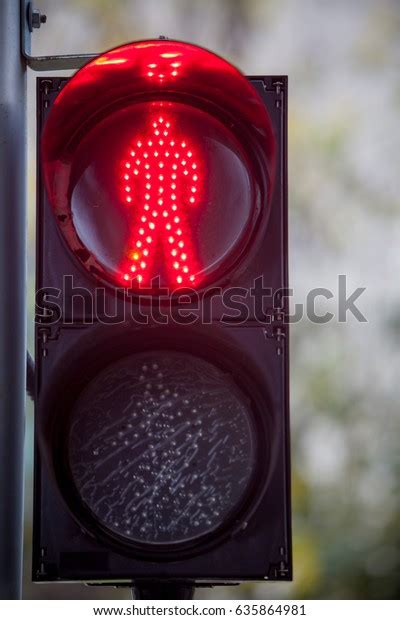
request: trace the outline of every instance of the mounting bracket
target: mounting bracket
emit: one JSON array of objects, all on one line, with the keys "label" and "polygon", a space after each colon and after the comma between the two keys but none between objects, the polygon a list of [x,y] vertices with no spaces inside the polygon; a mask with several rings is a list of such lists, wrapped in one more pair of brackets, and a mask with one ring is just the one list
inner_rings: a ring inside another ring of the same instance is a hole
[{"label": "mounting bracket", "polygon": [[31,56],[31,34],[34,29],[40,28],[42,24],[46,23],[47,17],[41,14],[39,10],[35,8],[33,3],[29,0],[21,0],[21,53],[28,67],[35,71],[65,70],[78,69],[91,60],[97,57],[99,54],[82,54],[60,55],[36,56]]}]

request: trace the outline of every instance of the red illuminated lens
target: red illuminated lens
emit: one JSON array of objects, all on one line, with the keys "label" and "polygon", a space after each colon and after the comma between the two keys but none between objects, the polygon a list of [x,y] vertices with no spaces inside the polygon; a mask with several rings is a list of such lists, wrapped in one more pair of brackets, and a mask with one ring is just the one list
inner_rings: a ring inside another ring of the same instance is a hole
[{"label": "red illuminated lens", "polygon": [[182,42],[158,40],[132,43],[110,51],[90,62],[73,76],[59,94],[49,112],[42,140],[42,160],[48,198],[68,248],[90,276],[111,286],[141,288],[175,287],[188,286],[204,288],[209,284],[224,282],[254,249],[256,238],[260,239],[268,218],[275,163],[275,142],[270,120],[264,104],[254,87],[236,68],[207,50]]},{"label": "red illuminated lens", "polygon": [[122,277],[125,282],[136,281],[139,285],[151,286],[154,279],[161,276],[155,267],[155,254],[161,252],[164,266],[165,280],[171,285],[190,286],[199,280],[200,267],[192,237],[191,225],[188,221],[188,210],[198,207],[204,181],[203,172],[199,164],[199,155],[195,149],[176,128],[173,115],[161,111],[148,117],[148,125],[141,136],[133,141],[121,165],[122,187],[121,197],[129,210],[129,219],[132,223],[127,250],[127,257],[121,265]]}]

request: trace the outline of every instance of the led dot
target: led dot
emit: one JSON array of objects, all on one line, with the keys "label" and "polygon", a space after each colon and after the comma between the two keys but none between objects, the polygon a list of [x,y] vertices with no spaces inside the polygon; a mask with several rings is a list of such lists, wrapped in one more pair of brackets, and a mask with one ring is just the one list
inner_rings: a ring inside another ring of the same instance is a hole
[{"label": "led dot", "polygon": [[138,275],[137,278],[138,282],[141,283],[143,279],[144,278],[140,275]]},{"label": "led dot", "polygon": [[177,215],[176,217],[175,215],[174,220],[175,223],[179,223],[180,219]]},{"label": "led dot", "polygon": [[183,270],[184,273],[188,273],[189,270],[187,266],[185,266],[184,265]]},{"label": "led dot", "polygon": [[145,204],[144,207],[144,208],[147,212],[150,208],[148,204]]},{"label": "led dot", "polygon": [[150,199],[150,194],[146,193],[145,195],[145,199],[148,200]]},{"label": "led dot", "polygon": [[146,263],[143,261],[140,262],[140,267],[143,269],[147,268],[146,267]]},{"label": "led dot", "polygon": [[195,202],[195,198],[194,197],[190,197],[189,201],[191,202],[189,203],[194,203]]},{"label": "led dot", "polygon": [[124,177],[125,180],[129,180],[129,175],[127,174],[125,174]]},{"label": "led dot", "polygon": [[182,240],[178,242],[178,246],[181,248],[185,247],[184,246],[184,242]]},{"label": "led dot", "polygon": [[157,122],[153,122],[153,127],[156,128],[157,126]]},{"label": "led dot", "polygon": [[181,255],[181,259],[184,260],[188,259],[187,258],[187,254],[186,253],[182,253]]},{"label": "led dot", "polygon": [[170,127],[170,123],[168,122],[167,121],[165,125],[168,129]]},{"label": "led dot", "polygon": [[125,167],[129,169],[131,166],[129,162],[126,162],[125,165]]},{"label": "led dot", "polygon": [[127,196],[126,199],[127,202],[130,203],[132,202],[132,198],[129,196]]},{"label": "led dot", "polygon": [[169,157],[170,155],[169,151],[166,151],[165,153],[165,157]]},{"label": "led dot", "polygon": [[146,189],[150,190],[151,188],[151,184],[149,183],[147,183],[145,187],[146,187]]},{"label": "led dot", "polygon": [[124,280],[128,281],[129,279],[129,275],[127,274],[124,275]]},{"label": "led dot", "polygon": [[164,143],[164,142],[161,138],[161,140],[159,140],[159,144],[161,147]]},{"label": "led dot", "polygon": [[144,235],[144,229],[142,228],[139,229],[139,234],[142,235]]},{"label": "led dot", "polygon": [[177,278],[177,283],[180,284],[182,283],[182,278],[183,277],[179,276]]},{"label": "led dot", "polygon": [[191,192],[194,193],[198,190],[195,189],[197,188],[193,186],[191,188]]},{"label": "led dot", "polygon": [[176,188],[176,184],[172,183],[171,185],[171,189],[175,190]]},{"label": "led dot", "polygon": [[188,157],[192,157],[192,152],[190,151],[188,151],[187,154]]},{"label": "led dot", "polygon": [[140,165],[140,159],[136,159],[135,162],[137,165]]},{"label": "led dot", "polygon": [[171,200],[174,200],[172,201],[176,200],[176,195],[175,194],[171,194]]},{"label": "led dot", "polygon": [[198,176],[196,174],[192,176],[193,180],[193,181],[197,181],[198,180]]},{"label": "led dot", "polygon": [[163,199],[161,198],[159,198],[157,202],[158,202],[159,205],[162,205],[163,203]]},{"label": "led dot", "polygon": [[175,211],[177,210],[177,205],[173,204],[171,208],[174,212]]},{"label": "led dot", "polygon": [[159,165],[160,168],[163,168],[164,167],[164,163],[162,162],[160,162]]},{"label": "led dot", "polygon": [[148,146],[152,146],[153,144],[152,140],[149,140],[148,142]]},{"label": "led dot", "polygon": [[130,151],[131,158],[132,157],[136,156],[135,155],[135,151]]},{"label": "led dot", "polygon": [[154,210],[153,209],[152,215],[153,217],[157,217],[158,216],[158,212]]},{"label": "led dot", "polygon": [[171,74],[171,75],[175,77],[176,75],[177,77],[178,72],[175,70],[173,70]]},{"label": "led dot", "polygon": [[150,71],[147,73],[148,77],[153,77],[154,73],[151,71]]},{"label": "led dot", "polygon": [[179,262],[175,261],[173,264],[173,267],[176,269],[180,268],[179,267]]},{"label": "led dot", "polygon": [[159,74],[159,78],[162,79],[164,78],[164,74]]},{"label": "led dot", "polygon": [[188,170],[185,169],[183,172],[185,176],[188,175]]},{"label": "led dot", "polygon": [[142,216],[141,219],[142,222],[145,223],[147,218],[144,216]]},{"label": "led dot", "polygon": [[139,258],[139,254],[138,252],[134,252],[133,256],[131,257],[135,260],[138,260]]},{"label": "led dot", "polygon": [[150,179],[151,178],[151,174],[150,173],[146,173],[145,177],[146,179]]},{"label": "led dot", "polygon": [[149,236],[147,237],[146,238],[146,242],[150,244],[152,242],[152,238]]},{"label": "led dot", "polygon": [[143,157],[146,159],[148,158],[148,153],[144,153]]},{"label": "led dot", "polygon": [[160,181],[164,180],[164,177],[161,173],[158,177],[158,178]]},{"label": "led dot", "polygon": [[136,270],[136,268],[133,264],[131,267],[131,271],[134,273]]},{"label": "led dot", "polygon": [[144,167],[146,167],[144,168],[148,170],[150,167],[150,166],[147,162]]},{"label": "led dot", "polygon": [[170,141],[170,146],[174,146],[175,145],[175,141],[173,140]]},{"label": "led dot", "polygon": [[172,167],[174,170],[177,170],[177,166],[178,168],[177,164],[173,164]]},{"label": "led dot", "polygon": [[140,140],[138,140],[137,145],[139,147],[143,146],[142,145],[142,141]]},{"label": "led dot", "polygon": [[181,145],[183,148],[186,147],[186,143],[183,141],[181,144]]},{"label": "led dot", "polygon": [[168,239],[168,242],[172,244],[174,241],[174,237],[170,236]]},{"label": "led dot", "polygon": [[175,248],[171,250],[172,257],[173,255],[174,257],[177,256],[177,252],[178,253],[176,249]]},{"label": "led dot", "polygon": [[158,157],[159,154],[158,151],[154,151],[154,156],[157,157]]},{"label": "led dot", "polygon": [[165,209],[162,214],[164,216],[162,217],[167,217],[168,215],[168,213]]},{"label": "led dot", "polygon": [[177,177],[176,173],[172,173],[171,178],[175,180]]},{"label": "led dot", "polygon": [[144,249],[143,251],[143,255],[145,256],[148,256],[149,252],[148,249]]},{"label": "led dot", "polygon": [[172,227],[170,223],[168,223],[167,222],[166,227],[167,230],[171,230]]},{"label": "led dot", "polygon": [[134,169],[134,174],[137,175],[139,174],[139,171],[136,169]]},{"label": "led dot", "polygon": [[182,235],[182,231],[181,229],[177,229],[176,233],[179,237],[180,236]]},{"label": "led dot", "polygon": [[179,158],[180,157],[179,153],[176,153],[174,154],[175,158]]},{"label": "led dot", "polygon": [[197,167],[197,166],[194,162],[192,165],[192,169],[196,169]]},{"label": "led dot", "polygon": [[158,191],[161,195],[164,191],[164,188],[163,187],[159,187]]},{"label": "led dot", "polygon": [[150,222],[149,224],[149,228],[152,230],[156,229],[155,228],[155,226],[154,222]]},{"label": "led dot", "polygon": [[164,119],[161,117],[160,116],[158,120],[160,124],[161,123],[162,123]]},{"label": "led dot", "polygon": [[158,129],[156,129],[154,133],[156,133],[154,134],[158,136],[160,133]]},{"label": "led dot", "polygon": [[192,274],[189,278],[189,279],[192,283],[195,279],[195,276],[193,275]]},{"label": "led dot", "polygon": [[184,167],[185,166],[187,162],[185,161],[187,160],[182,160],[181,163]]},{"label": "led dot", "polygon": [[[142,243],[139,239],[136,243],[136,245],[139,249],[142,245]],[[135,254],[134,252],[133,257],[136,261],[139,255],[136,253]]]}]

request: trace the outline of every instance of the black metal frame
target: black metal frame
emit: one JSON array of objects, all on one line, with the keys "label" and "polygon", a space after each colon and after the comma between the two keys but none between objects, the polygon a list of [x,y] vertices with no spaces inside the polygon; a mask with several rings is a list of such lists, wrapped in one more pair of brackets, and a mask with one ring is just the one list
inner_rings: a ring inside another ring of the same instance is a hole
[{"label": "black metal frame", "polygon": [[[113,548],[123,555],[160,562],[172,561],[177,557],[192,557],[218,545],[229,536],[235,536],[246,527],[263,496],[276,458],[276,442],[271,439],[277,436],[276,422],[271,414],[272,410],[270,395],[264,391],[260,391],[256,380],[257,368],[251,365],[251,360],[241,360],[239,351],[231,346],[227,338],[224,342],[208,329],[202,331],[168,326],[163,329],[153,328],[149,336],[146,329],[140,330],[135,338],[135,354],[159,349],[190,353],[209,362],[232,376],[239,389],[244,393],[251,403],[251,415],[258,459],[252,478],[241,502],[227,518],[224,524],[212,533],[184,544],[156,545],[132,544],[100,525],[83,504],[75,487],[68,463],[66,442],[69,430],[69,415],[75,400],[79,395],[79,389],[70,394],[57,409],[57,422],[48,441],[54,446],[53,465],[59,487],[62,491],[66,507],[89,535],[94,535],[106,546]],[[101,352],[87,351],[87,357],[80,362],[90,369],[82,382],[77,379],[83,389],[107,365],[124,357],[124,349],[128,355],[132,347],[123,328],[122,333],[115,333],[114,325],[112,343],[98,341]],[[49,408],[55,408],[60,399],[60,394],[55,391],[52,402],[46,398]],[[78,388],[71,376],[74,386]],[[93,363],[95,355],[97,360]]]},{"label": "black metal frame", "polygon": [[[41,324],[36,325],[36,429],[35,485],[33,577],[35,581],[71,580],[106,584],[109,579],[122,585],[142,584],[146,589],[149,582],[157,581],[165,594],[164,584],[205,585],[261,579],[288,580],[291,576],[290,477],[288,358],[288,329],[283,319],[287,313],[287,301],[283,295],[279,309],[271,306],[271,324],[263,326],[253,317],[246,326],[246,337],[241,340],[238,333],[244,334],[243,326],[218,327],[222,339],[235,343],[238,353],[263,366],[261,381],[265,383],[278,426],[276,466],[266,492],[260,493],[260,500],[242,527],[225,536],[218,548],[213,545],[201,550],[201,557],[185,557],[173,563],[155,563],[111,548],[110,541],[97,536],[70,514],[56,486],[62,478],[56,472],[52,474],[52,454],[43,460],[46,449],[39,454],[38,443],[47,444],[51,435],[56,412],[49,409],[49,403],[57,403],[57,395],[46,390],[49,384],[57,385],[58,396],[69,391],[68,383],[64,383],[65,360],[74,348],[81,350],[84,339],[93,340],[94,335],[101,332],[101,327],[94,325],[87,329],[83,321],[66,326]],[[249,78],[263,99],[271,117],[277,141],[278,151],[277,173],[268,228],[260,251],[265,261],[275,259],[271,274],[271,285],[274,290],[288,287],[287,242],[287,156],[286,151],[287,129],[287,81],[284,76]],[[57,272],[53,263],[59,260],[58,271],[77,274],[78,283],[88,285],[90,276],[79,271],[60,242],[60,236],[45,194],[39,166],[38,170],[37,289],[44,285],[56,286]],[[38,138],[56,95],[66,82],[66,78],[38,78]],[[271,531],[263,534],[266,558],[261,557],[260,547],[252,548],[252,539],[269,526]],[[82,382],[89,380],[90,373],[83,372]],[[230,558],[230,566],[222,565],[225,556]],[[240,565],[231,565],[235,556]],[[53,253],[58,259],[47,260]],[[272,367],[266,368],[266,358]]]}]

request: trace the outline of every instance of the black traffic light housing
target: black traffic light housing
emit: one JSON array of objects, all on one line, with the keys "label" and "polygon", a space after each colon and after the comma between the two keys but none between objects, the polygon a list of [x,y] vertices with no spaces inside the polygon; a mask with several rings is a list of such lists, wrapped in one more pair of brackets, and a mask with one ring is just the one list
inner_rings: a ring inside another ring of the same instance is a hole
[{"label": "black traffic light housing", "polygon": [[[210,312],[210,324],[142,326],[128,318],[119,324],[107,325],[107,319],[91,321],[93,298],[86,292],[94,290],[95,282],[80,267],[63,242],[44,188],[41,168],[38,164],[36,374],[36,418],[33,556],[33,581],[81,581],[89,583],[130,585],[141,581],[162,580],[208,585],[254,580],[290,580],[292,575],[291,544],[289,411],[287,303],[285,292],[288,286],[287,207],[287,80],[284,76],[248,78],[260,96],[269,114],[277,146],[276,173],[268,225],[259,244],[243,269],[232,277],[231,285],[249,290],[257,277],[263,276],[263,285],[272,289],[264,298],[264,307],[250,308],[248,317],[233,313],[220,322],[223,309],[218,300]],[[256,461],[250,485],[237,510],[212,535],[197,539],[193,543],[162,548],[129,543],[126,539],[101,526],[83,504],[71,476],[67,444],[70,431],[69,413],[92,380],[108,366],[133,352],[140,353],[155,349],[186,352],[210,362],[229,375],[251,402],[252,417],[257,437]],[[38,145],[47,116],[67,81],[61,77],[45,77],[37,81]],[[56,298],[56,289],[66,290],[64,275],[73,275],[73,289],[62,298]],[[106,289],[104,308],[116,302],[117,314],[123,308],[121,299],[110,298]]]}]

